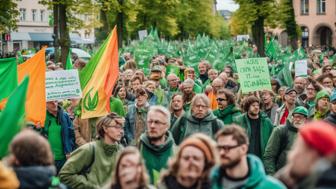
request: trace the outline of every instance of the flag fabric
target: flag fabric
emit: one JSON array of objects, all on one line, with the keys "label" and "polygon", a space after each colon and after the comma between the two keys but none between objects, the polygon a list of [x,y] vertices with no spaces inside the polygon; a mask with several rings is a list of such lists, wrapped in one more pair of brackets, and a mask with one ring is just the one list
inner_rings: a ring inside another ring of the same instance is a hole
[{"label": "flag fabric", "polygon": [[69,50],[66,61],[66,68],[64,69],[68,70],[73,69],[73,66],[71,56],[71,49],[69,49]]},{"label": "flag fabric", "polygon": [[26,94],[28,86],[29,81],[29,77],[25,77],[22,81],[20,85],[16,88],[10,96],[8,100],[7,104],[2,112],[1,111],[0,118],[0,142],[1,140],[0,147],[0,159],[4,157],[7,153],[8,151],[8,147],[13,137],[20,131],[21,127],[19,123],[23,118],[25,110],[25,108],[24,104],[26,100]]},{"label": "flag fabric", "polygon": [[118,57],[117,31],[115,26],[112,32],[99,49],[97,53],[92,57],[88,63],[79,74],[80,78],[81,87],[83,92],[83,98],[81,102],[82,110],[81,114],[81,118],[84,119],[94,117],[100,117],[106,115],[110,112],[110,99],[113,88],[117,80],[119,72]]},{"label": "flag fabric", "polygon": [[45,77],[46,73],[45,52],[45,48],[43,48],[34,55],[34,56],[18,66],[18,81],[22,81],[25,76],[28,75],[30,79],[30,83],[29,84],[27,93],[26,110],[26,120],[31,123],[35,125],[39,125],[43,128],[46,115],[46,106]]},{"label": "flag fabric", "polygon": [[0,110],[2,110],[4,108],[7,98],[17,86],[18,81],[17,80],[17,69],[16,58],[3,58],[5,59],[0,59],[0,104]]}]

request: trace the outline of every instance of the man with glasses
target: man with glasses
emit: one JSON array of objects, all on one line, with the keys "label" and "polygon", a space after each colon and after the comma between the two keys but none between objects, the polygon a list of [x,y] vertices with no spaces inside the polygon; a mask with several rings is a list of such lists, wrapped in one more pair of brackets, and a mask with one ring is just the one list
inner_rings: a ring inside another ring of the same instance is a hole
[{"label": "man with glasses", "polygon": [[236,108],[235,101],[235,97],[233,93],[230,90],[226,89],[219,89],[217,92],[217,98],[216,100],[218,104],[218,109],[217,109],[213,112],[216,117],[222,121],[225,125],[233,123],[233,118],[237,117],[237,116],[241,115],[241,112],[237,106]]},{"label": "man with glasses", "polygon": [[167,76],[168,86],[165,92],[165,94],[167,99],[171,99],[172,96],[179,91],[178,86],[179,88],[179,78],[175,75],[177,74],[171,73]]},{"label": "man with glasses", "polygon": [[210,103],[208,97],[204,94],[198,94],[192,99],[191,106],[191,110],[187,112],[181,117],[177,120],[171,130],[176,144],[180,144],[184,139],[195,133],[202,133],[210,137],[214,137],[214,136],[218,130],[224,127],[223,122],[218,119],[212,112],[210,109]]},{"label": "man with glasses", "polygon": [[219,131],[216,136],[217,147],[220,157],[220,165],[213,168],[210,178],[211,180],[212,189],[233,188],[231,189],[242,188],[266,188],[279,189],[286,188],[280,182],[273,178],[265,174],[263,165],[259,158],[253,155],[247,154],[249,147],[249,140],[244,130],[240,126],[232,125]]},{"label": "man with glasses", "polygon": [[301,77],[296,77],[294,81],[294,85],[293,87],[297,93],[297,97],[296,102],[298,105],[303,106],[304,104],[304,102],[307,97],[305,89],[307,85],[307,80],[305,78]]},{"label": "man with glasses", "polygon": [[61,170],[59,175],[62,183],[66,184],[69,187],[74,189],[81,188],[102,188],[111,177],[112,172],[113,172],[117,155],[122,149],[122,145],[119,143],[123,135],[124,131],[124,119],[115,113],[111,113],[99,120],[96,127],[97,129],[98,140],[85,144],[73,152]]},{"label": "man with glasses", "polygon": [[173,138],[169,131],[170,123],[170,112],[165,108],[161,106],[152,106],[149,111],[147,117],[147,127],[146,132],[141,135],[139,145],[141,155],[145,161],[146,168],[150,177],[151,184],[156,184],[159,178],[161,169],[166,167],[169,158],[173,153],[174,146],[175,146]]},{"label": "man with glasses", "polygon": [[273,124],[276,126],[282,126],[286,124],[286,120],[289,119],[289,121],[292,121],[290,116],[295,107],[295,103],[297,94],[296,90],[293,88],[288,88],[285,92],[284,101],[283,105],[279,108],[277,109],[274,122]]}]

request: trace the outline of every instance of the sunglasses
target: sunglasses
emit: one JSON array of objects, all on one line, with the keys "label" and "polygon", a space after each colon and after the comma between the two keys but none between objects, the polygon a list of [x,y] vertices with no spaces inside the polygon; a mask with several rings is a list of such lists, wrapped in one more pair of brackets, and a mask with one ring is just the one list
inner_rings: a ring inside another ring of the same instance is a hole
[{"label": "sunglasses", "polygon": [[220,102],[223,101],[227,101],[227,99],[222,98],[218,98],[215,100]]}]

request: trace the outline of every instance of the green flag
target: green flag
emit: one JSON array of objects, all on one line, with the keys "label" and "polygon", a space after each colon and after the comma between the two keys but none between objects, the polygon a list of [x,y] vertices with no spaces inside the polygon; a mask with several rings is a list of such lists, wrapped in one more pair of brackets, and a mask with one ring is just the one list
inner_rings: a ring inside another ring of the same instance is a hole
[{"label": "green flag", "polygon": [[66,68],[64,69],[68,70],[73,69],[73,66],[71,56],[71,49],[69,49],[69,50],[66,61]]},{"label": "green flag", "polygon": [[17,78],[17,69],[16,58],[5,58],[0,60],[0,101],[3,99],[8,97],[17,86],[18,81]]},{"label": "green flag", "polygon": [[1,113],[0,116],[0,142],[1,140],[0,147],[0,159],[4,157],[7,154],[8,150],[8,146],[10,143],[12,139],[21,129],[20,124],[19,124],[22,119],[24,115],[25,110],[26,92],[28,87],[29,79],[28,77],[25,77],[22,82],[13,92],[10,96],[4,109]]}]

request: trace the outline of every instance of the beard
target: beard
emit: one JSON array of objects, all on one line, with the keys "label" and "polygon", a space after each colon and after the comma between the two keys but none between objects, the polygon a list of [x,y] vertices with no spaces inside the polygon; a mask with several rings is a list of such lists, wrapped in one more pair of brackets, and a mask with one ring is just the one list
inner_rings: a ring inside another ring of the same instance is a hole
[{"label": "beard", "polygon": [[183,106],[179,107],[175,107],[173,106],[172,108],[174,112],[177,112],[183,109]]},{"label": "beard", "polygon": [[166,136],[166,133],[165,133],[161,135],[155,136],[151,136],[147,131],[147,135],[150,142],[155,142],[160,140]]},{"label": "beard", "polygon": [[225,159],[229,160],[229,162],[225,164],[222,163],[221,165],[221,169],[225,170],[226,169],[230,169],[235,167],[241,162],[241,158],[235,159],[233,160],[229,158],[225,157],[220,157],[221,159]]}]

